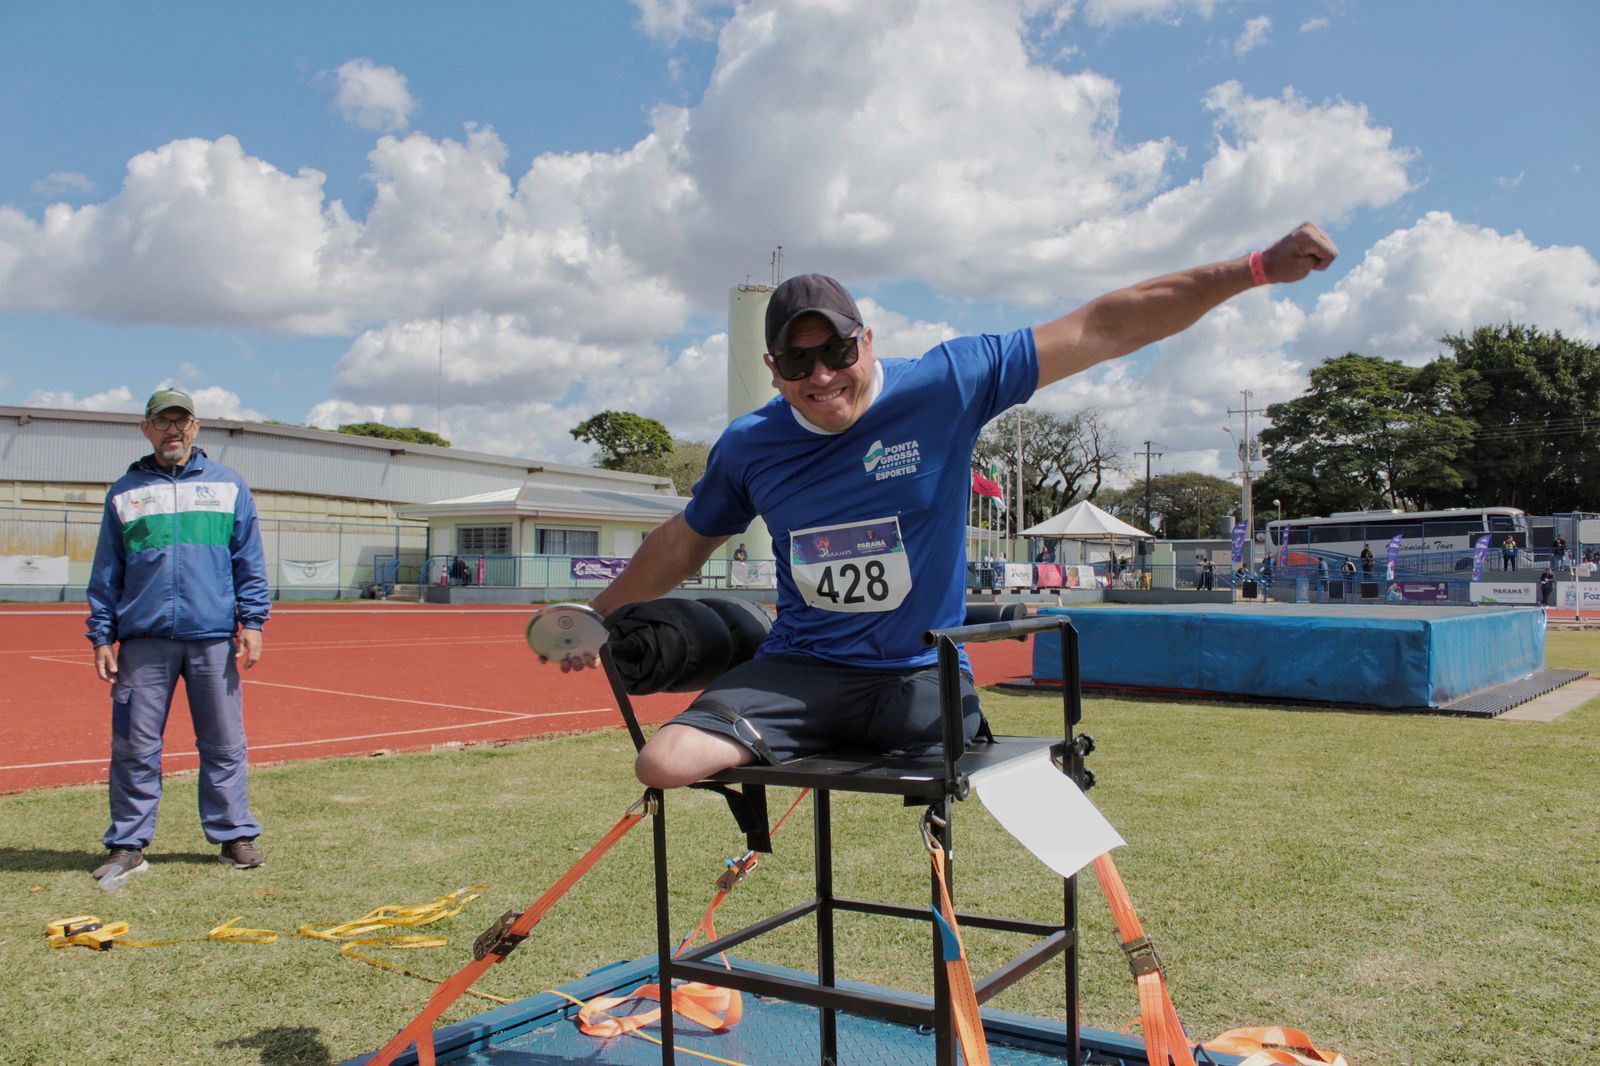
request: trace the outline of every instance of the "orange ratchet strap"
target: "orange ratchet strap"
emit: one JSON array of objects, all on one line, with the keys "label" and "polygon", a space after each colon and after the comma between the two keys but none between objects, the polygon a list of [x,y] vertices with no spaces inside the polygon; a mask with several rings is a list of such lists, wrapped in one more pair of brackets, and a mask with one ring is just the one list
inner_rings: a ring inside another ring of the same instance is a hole
[{"label": "orange ratchet strap", "polygon": [[1123,948],[1136,982],[1140,1005],[1143,1035],[1149,1066],[1167,1066],[1169,1059],[1177,1066],[1195,1066],[1195,1060],[1186,1035],[1170,998],[1161,961],[1134,910],[1131,899],[1110,854],[1106,852],[1094,860],[1094,868],[1119,930]]},{"label": "orange ratchet strap", "polygon": [[[582,1004],[578,1017],[578,1028],[586,1035],[605,1038],[634,1032],[656,1022],[660,1017],[660,1007],[619,1017],[614,1012],[617,1008],[635,1000],[661,1001],[660,983],[651,982],[621,996],[596,997]],[[742,1019],[742,1000],[739,991],[698,982],[685,982],[673,988],[671,999],[673,1012],[713,1032],[722,1032],[732,1028]],[[718,935],[713,924],[714,913],[727,897],[758,864],[758,852],[748,851],[742,858],[725,860],[726,867],[716,880],[716,891],[700,921],[680,943],[673,954],[674,959],[689,947],[702,932],[713,942]],[[772,838],[809,793],[810,789],[802,789],[785,813],[774,824],[768,835]],[[729,967],[725,955],[722,964]]]},{"label": "orange ratchet strap", "polygon": [[989,1066],[990,1062],[986,1039],[964,948],[960,936],[952,901],[948,892],[944,851],[935,838],[930,823],[934,813],[931,807],[924,817],[921,826],[924,842],[928,850],[940,899],[939,910],[933,913],[940,932],[942,952],[952,1007],[953,1022],[966,1066]]},{"label": "orange ratchet strap", "polygon": [[614,845],[654,809],[659,797],[648,790],[601,839],[523,913],[507,912],[479,937],[474,946],[474,959],[453,976],[441,982],[423,1010],[387,1044],[369,1060],[367,1066],[387,1066],[415,1043],[419,1066],[435,1066],[436,1060],[433,1039],[433,1025],[475,982],[488,968],[501,961],[527,936],[544,915]]},{"label": "orange ratchet strap", "polygon": [[1248,1056],[1240,1066],[1274,1066],[1281,1063],[1290,1066],[1347,1066],[1347,1061],[1341,1054],[1325,1051],[1314,1046],[1305,1032],[1293,1028],[1275,1026],[1271,1027],[1251,1027],[1231,1029],[1206,1042],[1204,1046],[1209,1050]]}]

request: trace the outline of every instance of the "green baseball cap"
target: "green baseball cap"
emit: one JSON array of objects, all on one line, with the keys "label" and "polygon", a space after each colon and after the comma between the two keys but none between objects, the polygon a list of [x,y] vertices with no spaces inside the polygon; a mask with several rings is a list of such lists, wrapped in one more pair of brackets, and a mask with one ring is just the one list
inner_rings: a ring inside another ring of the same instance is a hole
[{"label": "green baseball cap", "polygon": [[150,418],[162,411],[172,408],[182,409],[192,415],[196,414],[193,401],[187,393],[174,389],[159,389],[150,396],[145,409],[145,418]]}]

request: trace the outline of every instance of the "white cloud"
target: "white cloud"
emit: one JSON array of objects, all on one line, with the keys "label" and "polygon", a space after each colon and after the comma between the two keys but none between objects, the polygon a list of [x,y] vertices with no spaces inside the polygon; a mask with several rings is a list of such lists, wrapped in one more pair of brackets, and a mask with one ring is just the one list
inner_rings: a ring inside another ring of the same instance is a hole
[{"label": "white cloud", "polygon": [[1234,43],[1233,49],[1237,57],[1242,58],[1250,52],[1265,44],[1270,33],[1272,23],[1270,17],[1260,16],[1246,20],[1241,34]]},{"label": "white cloud", "polygon": [[670,43],[684,37],[712,36],[716,27],[706,12],[719,6],[727,6],[714,0],[632,0],[639,13],[639,27],[650,37]]},{"label": "white cloud", "polygon": [[201,388],[187,390],[195,403],[197,417],[204,419],[220,419],[258,422],[267,420],[267,416],[243,403],[237,393],[219,386],[209,386]]},{"label": "white cloud", "polygon": [[[1250,94],[1233,82],[1180,106],[1211,112],[1216,136],[1209,145],[1127,139],[1119,133],[1119,85],[1095,71],[1064,73],[1031,59],[1028,19],[1051,12],[1093,23],[1212,16],[1212,3],[1093,0],[1081,4],[924,1],[892,5],[788,4],[750,0],[719,26],[715,67],[694,108],[658,107],[648,135],[620,152],[546,153],[513,170],[493,129],[469,126],[461,137],[381,136],[368,155],[373,206],[359,220],[326,196],[320,171],[284,172],[230,138],[178,140],[135,156],[119,191],[99,204],[53,206],[37,218],[0,206],[0,308],[136,321],[352,338],[335,371],[335,394],[310,409],[314,425],[369,419],[432,427],[440,384],[438,308],[445,305],[443,395],[445,434],[462,447],[584,462],[566,429],[607,406],[658,417],[680,436],[707,440],[722,424],[727,336],[706,326],[726,315],[727,286],[783,243],[789,272],[823,269],[858,287],[913,278],[954,303],[994,300],[1036,309],[1040,321],[1117,284],[1262,245],[1309,216],[1334,226],[1355,212],[1392,204],[1411,189],[1409,153],[1357,103]],[[1292,387],[1304,312],[1255,293],[1159,353],[1153,371],[1120,365],[1051,389],[1046,403],[1100,402],[1131,427],[1170,419],[1172,451],[1213,449],[1220,414],[1241,387]],[[953,331],[865,301],[881,352],[916,355]],[[341,85],[389,85],[366,100],[388,128],[402,128],[412,105],[399,73],[356,60],[341,69]],[[663,36],[688,32],[714,5],[640,2],[641,19]],[[1201,163],[1193,179],[1175,185],[1174,166],[1184,152]]]},{"label": "white cloud", "polygon": [[125,386],[117,386],[102,392],[81,397],[68,390],[37,390],[30,393],[23,406],[70,410],[130,412],[142,412],[142,402],[136,402],[130,389]]},{"label": "white cloud", "polygon": [[1496,176],[1495,183],[1499,188],[1507,190],[1513,190],[1519,188],[1525,175],[1525,171],[1519,171],[1516,175],[1508,177],[1506,176]]},{"label": "white cloud", "polygon": [[365,129],[391,132],[406,129],[416,104],[407,87],[407,78],[393,67],[376,65],[368,58],[356,58],[343,63],[336,71],[337,89],[336,103],[345,119]]},{"label": "white cloud", "polygon": [[1328,28],[1331,24],[1331,20],[1326,17],[1312,17],[1306,19],[1299,25],[1299,33],[1308,33]]},{"label": "white cloud", "polygon": [[1561,246],[1538,247],[1519,232],[1508,234],[1456,220],[1448,212],[1430,212],[1409,228],[1395,231],[1374,244],[1363,259],[1313,309],[1302,341],[1326,356],[1349,350],[1418,364],[1440,353],[1440,336],[1512,320],[1588,341],[1600,340],[1600,265],[1584,248]]},{"label": "white cloud", "polygon": [[94,193],[96,188],[94,182],[81,172],[52,172],[30,186],[33,191],[41,195],[55,197],[72,194],[89,195]]},{"label": "white cloud", "polygon": [[1291,300],[1293,290],[1253,290],[1218,308],[1144,360],[1115,362],[1050,387],[1031,403],[1063,414],[1091,405],[1101,408],[1127,445],[1155,434],[1169,453],[1191,453],[1191,468],[1222,475],[1232,469],[1234,459],[1221,426],[1230,420],[1226,411],[1242,405],[1240,390],[1252,390],[1251,406],[1264,407],[1302,394],[1311,366],[1348,351],[1419,364],[1441,354],[1440,337],[1513,320],[1586,341],[1600,340],[1600,264],[1581,247],[1537,247],[1520,233],[1506,235],[1434,212],[1378,241],[1307,313]]}]

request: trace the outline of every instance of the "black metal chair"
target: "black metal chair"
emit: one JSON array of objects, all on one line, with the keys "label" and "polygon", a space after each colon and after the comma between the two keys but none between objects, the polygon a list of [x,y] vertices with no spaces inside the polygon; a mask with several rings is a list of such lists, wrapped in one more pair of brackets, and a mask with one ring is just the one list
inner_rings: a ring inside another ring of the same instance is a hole
[{"label": "black metal chair", "polygon": [[[769,850],[765,789],[772,785],[813,789],[815,876],[814,897],[673,958],[674,938],[669,926],[665,804],[659,791],[652,789],[655,897],[661,1014],[662,1063],[675,1063],[674,1020],[668,999],[674,979],[692,980],[813,1006],[819,1015],[819,1062],[827,1066],[838,1062],[837,1011],[933,1029],[938,1066],[956,1066],[958,1056],[950,993],[940,950],[940,933],[931,915],[939,906],[939,888],[929,871],[933,910],[837,895],[834,887],[831,794],[836,791],[898,796],[906,806],[928,804],[926,818],[950,872],[954,804],[968,797],[971,773],[1048,751],[1058,767],[1085,789],[1093,782],[1082,760],[1094,748],[1091,737],[1073,735],[1082,715],[1077,632],[1064,617],[999,620],[1006,605],[983,605],[969,614],[968,625],[925,633],[926,643],[937,648],[945,744],[942,756],[912,759],[855,751],[830,752],[773,765],[747,765],[725,771],[692,787],[710,788],[727,796],[753,851]],[[958,643],[1024,638],[1043,629],[1061,631],[1064,730],[1060,738],[993,736],[963,749]],[[835,914],[850,912],[921,921],[929,925],[934,981],[933,1003],[903,995],[888,996],[839,986],[836,977]],[[1076,877],[1063,878],[1062,917],[1058,924],[957,911],[960,926],[1033,935],[1033,944],[991,972],[972,981],[980,1005],[1059,955],[1065,955],[1066,1046],[1070,1063],[1082,1061],[1078,1019]],[[816,921],[816,980],[802,981],[743,966],[731,957],[726,967],[716,956],[762,934],[810,915]],[[645,739],[608,646],[600,656],[636,748]]]}]

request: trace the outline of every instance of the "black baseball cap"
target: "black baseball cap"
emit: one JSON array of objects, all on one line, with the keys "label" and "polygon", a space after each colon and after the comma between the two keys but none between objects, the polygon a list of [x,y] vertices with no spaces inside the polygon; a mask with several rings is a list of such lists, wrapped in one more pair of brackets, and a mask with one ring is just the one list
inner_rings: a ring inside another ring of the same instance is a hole
[{"label": "black baseball cap", "polygon": [[796,320],[807,313],[817,314],[827,318],[839,337],[846,337],[863,327],[859,310],[854,300],[841,284],[833,278],[818,274],[805,274],[786,279],[775,290],[767,306],[765,321],[765,331],[768,353],[776,353],[788,350],[790,329]]}]

